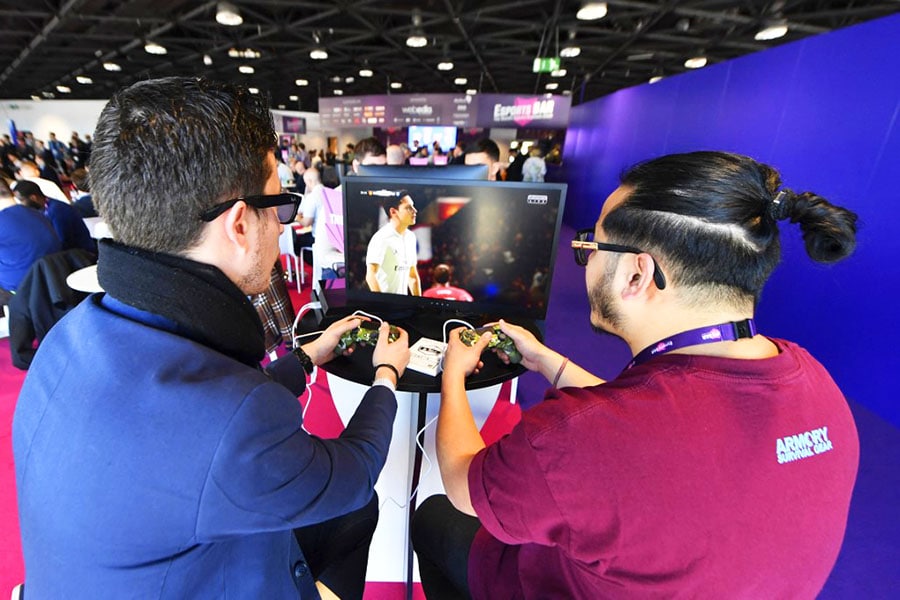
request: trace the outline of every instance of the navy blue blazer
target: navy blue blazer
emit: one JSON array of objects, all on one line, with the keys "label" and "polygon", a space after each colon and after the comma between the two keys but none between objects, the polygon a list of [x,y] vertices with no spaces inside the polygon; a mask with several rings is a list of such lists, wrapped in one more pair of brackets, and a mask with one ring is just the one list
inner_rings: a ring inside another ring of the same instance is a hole
[{"label": "navy blue blazer", "polygon": [[41,345],[22,388],[14,416],[13,443],[28,598],[290,598],[318,596],[291,529],[348,513],[367,504],[387,455],[396,408],[393,391],[381,385],[369,389],[343,434],[335,440],[321,440],[301,430],[301,408],[295,396],[261,372],[207,347],[113,312],[100,295],[93,295],[57,323]]}]

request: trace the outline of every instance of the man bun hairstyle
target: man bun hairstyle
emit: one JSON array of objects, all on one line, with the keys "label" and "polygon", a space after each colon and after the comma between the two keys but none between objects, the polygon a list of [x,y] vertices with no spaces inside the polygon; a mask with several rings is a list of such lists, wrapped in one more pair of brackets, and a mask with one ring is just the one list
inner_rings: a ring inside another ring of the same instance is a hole
[{"label": "man bun hairstyle", "polygon": [[267,158],[275,139],[274,124],[265,99],[250,93],[246,87],[191,77],[170,77],[139,82],[117,92],[102,110],[95,132],[90,164],[90,176],[93,200],[119,242],[153,251],[179,255],[199,243],[206,224],[198,218],[202,212],[220,202],[237,197],[261,193],[270,174]]},{"label": "man bun hairstyle", "polygon": [[779,220],[787,219],[800,225],[807,252],[817,262],[833,263],[847,256],[854,250],[857,216],[849,210],[834,205],[812,192],[797,193],[781,187],[781,175],[773,168],[745,156],[724,152],[702,151],[664,156],[638,164],[622,174],[620,183],[631,190],[623,202],[605,217],[602,226],[612,242],[638,247],[654,255],[669,278],[680,285],[710,292],[721,300],[739,302],[749,297],[757,302],[763,286],[780,260]]}]

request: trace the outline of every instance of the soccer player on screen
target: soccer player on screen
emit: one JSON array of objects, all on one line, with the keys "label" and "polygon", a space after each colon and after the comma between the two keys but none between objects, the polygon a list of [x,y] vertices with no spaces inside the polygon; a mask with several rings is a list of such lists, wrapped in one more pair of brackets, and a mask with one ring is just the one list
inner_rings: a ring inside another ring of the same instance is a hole
[{"label": "soccer player on screen", "polygon": [[452,271],[449,265],[441,263],[435,266],[432,271],[432,277],[434,282],[433,286],[423,292],[424,297],[434,298],[467,302],[472,302],[473,298],[471,294],[464,289],[449,285]]},{"label": "soccer player on screen", "polygon": [[421,282],[417,267],[416,237],[408,228],[415,224],[417,212],[412,199],[407,193],[401,192],[396,196],[385,200],[382,206],[390,221],[375,233],[369,243],[366,258],[367,268],[366,281],[371,291],[417,296],[421,296]]}]

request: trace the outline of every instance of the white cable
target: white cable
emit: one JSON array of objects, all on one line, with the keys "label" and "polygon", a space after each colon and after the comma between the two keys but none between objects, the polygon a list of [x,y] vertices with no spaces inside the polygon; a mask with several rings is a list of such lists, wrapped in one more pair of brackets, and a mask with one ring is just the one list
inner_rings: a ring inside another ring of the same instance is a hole
[{"label": "white cable", "polygon": [[434,463],[428,455],[420,439],[426,430],[437,420],[438,416],[436,415],[421,428],[417,433],[415,438],[417,447],[421,450],[423,458],[428,464],[425,472],[420,474],[419,481],[416,487],[405,500],[402,504],[396,500],[391,496],[386,497],[379,506],[380,510],[389,501],[396,505],[399,509],[406,509],[411,501],[416,495],[424,479],[429,475],[433,468]]},{"label": "white cable", "polygon": [[469,323],[463,320],[459,319],[449,319],[445,321],[442,328],[443,342],[446,343],[448,342],[448,336],[447,325],[452,323],[456,323],[464,325],[471,329],[475,329],[475,327]]},{"label": "white cable", "polygon": [[350,316],[361,315],[377,320],[379,324],[383,323],[383,319],[373,314],[371,314],[362,310],[357,310],[352,313],[352,315]]},{"label": "white cable", "polygon": [[321,309],[321,302],[309,302],[304,305],[298,310],[291,329],[292,347],[296,345],[297,339],[305,336],[298,336],[296,332],[299,322],[306,313],[310,310],[317,309]]}]

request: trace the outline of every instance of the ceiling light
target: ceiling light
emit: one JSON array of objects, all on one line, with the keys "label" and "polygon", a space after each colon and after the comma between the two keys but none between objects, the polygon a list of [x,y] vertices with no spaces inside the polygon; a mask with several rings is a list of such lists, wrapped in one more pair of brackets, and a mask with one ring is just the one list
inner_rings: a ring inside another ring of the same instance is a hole
[{"label": "ceiling light", "polygon": [[570,90],[565,90],[561,93],[566,96],[570,96],[572,95],[572,91]]},{"label": "ceiling light", "polygon": [[577,12],[575,17],[579,20],[585,20],[587,21],[600,19],[607,15],[607,3],[603,2],[588,2],[583,4],[581,8]]},{"label": "ceiling light", "polygon": [[55,98],[55,94],[54,94],[51,92],[43,91],[42,94],[44,98],[51,99]]},{"label": "ceiling light", "polygon": [[416,48],[420,48],[426,46],[428,42],[427,38],[420,32],[413,32],[406,40],[406,45],[410,47]]},{"label": "ceiling light", "polygon": [[412,32],[405,42],[407,46],[415,48],[420,48],[425,46],[429,43],[421,28],[421,13],[418,8],[413,10],[412,20],[413,26]]},{"label": "ceiling light", "polygon": [[220,2],[217,7],[216,20],[219,24],[227,26],[237,26],[242,24],[243,20],[236,6],[227,2]]},{"label": "ceiling light", "polygon": [[324,48],[320,47],[316,47],[310,52],[309,56],[314,60],[324,60],[328,59],[328,53]]},{"label": "ceiling light", "polygon": [[255,71],[254,67],[253,67],[249,65],[240,65],[238,68],[239,72],[243,73],[244,74],[253,74]]},{"label": "ceiling light", "polygon": [[694,69],[698,69],[704,67],[707,63],[707,58],[704,56],[698,56],[686,60],[684,64],[686,68]]},{"label": "ceiling light", "polygon": [[554,90],[558,88],[559,84],[555,82],[551,82],[553,83],[548,83],[545,85],[545,89],[550,90]]},{"label": "ceiling light", "polygon": [[261,52],[252,48],[241,48],[233,47],[228,50],[228,56],[232,58],[256,59],[261,57]]},{"label": "ceiling light", "polygon": [[560,49],[560,57],[565,58],[574,58],[580,55],[581,51],[580,47],[576,46],[568,46]]},{"label": "ceiling light", "polygon": [[564,69],[559,69],[551,72],[550,75],[553,77],[562,77],[566,76],[568,70]]},{"label": "ceiling light", "polygon": [[114,72],[118,72],[122,70],[120,65],[111,61],[107,61],[102,64],[103,68],[108,71]]},{"label": "ceiling light", "polygon": [[252,94],[259,94],[259,89],[255,87],[248,87],[248,91]]},{"label": "ceiling light", "polygon": [[203,57],[203,61],[204,65],[209,66],[213,65],[213,61],[210,55],[206,54]]},{"label": "ceiling light", "polygon": [[454,80],[454,84],[459,85],[466,85],[467,83],[467,78],[463,77],[459,77]]},{"label": "ceiling light", "polygon": [[475,89],[467,89],[465,93],[468,95],[475,95],[477,94],[477,90]]},{"label": "ceiling light", "polygon": [[34,94],[32,96],[31,94],[31,99],[36,102],[39,102],[43,100],[43,99],[41,96]]},{"label": "ceiling light", "polygon": [[71,93],[71,88],[67,86],[61,85],[57,85],[56,88],[60,93],[64,93],[66,94]]},{"label": "ceiling light", "polygon": [[93,79],[87,76],[79,75],[80,76],[76,76],[76,81],[80,84],[88,85],[93,83]]},{"label": "ceiling light", "polygon": [[390,87],[393,89],[401,89],[403,84],[400,82],[391,82]]},{"label": "ceiling light", "polygon": [[329,79],[334,83],[340,83],[342,80],[340,76],[334,76]]},{"label": "ceiling light", "polygon": [[447,60],[445,60],[437,64],[437,69],[441,71],[448,71],[454,69],[454,62]]},{"label": "ceiling light", "polygon": [[296,79],[295,81],[295,85],[300,86],[308,86],[309,84],[308,80],[304,79]]},{"label": "ceiling light", "polygon": [[773,23],[763,28],[755,34],[754,39],[758,41],[766,41],[780,38],[786,35],[788,31],[788,25],[784,20],[779,22]]},{"label": "ceiling light", "polygon": [[286,107],[287,106],[283,104],[279,104],[278,107],[280,109],[285,109]]},{"label": "ceiling light", "polygon": [[374,74],[372,70],[367,68],[359,69],[359,73],[358,73],[360,77],[366,77],[364,78],[372,77]]},{"label": "ceiling light", "polygon": [[344,82],[350,84],[348,83],[353,83],[355,80],[355,78],[351,76],[347,76],[349,77],[345,77]]},{"label": "ceiling light", "polygon": [[289,98],[290,101],[297,101],[299,100],[299,96],[295,95],[290,95]]},{"label": "ceiling light", "polygon": [[335,96],[339,96],[343,95],[343,90],[341,89],[335,89],[334,88],[333,93]]},{"label": "ceiling light", "polygon": [[663,77],[659,75],[650,78],[648,82],[649,84],[653,84],[663,79]]},{"label": "ceiling light", "polygon": [[167,54],[167,49],[163,46],[155,42],[150,41],[145,44],[144,48],[147,53],[155,55],[163,55]]}]

